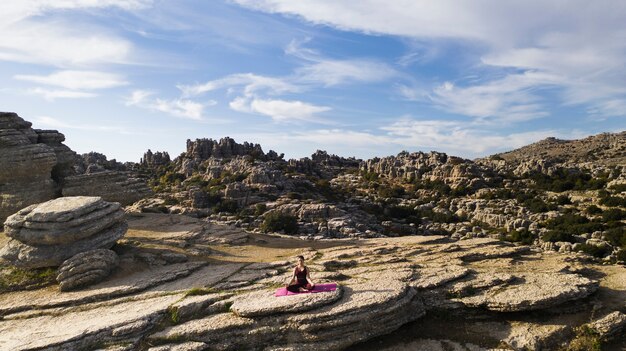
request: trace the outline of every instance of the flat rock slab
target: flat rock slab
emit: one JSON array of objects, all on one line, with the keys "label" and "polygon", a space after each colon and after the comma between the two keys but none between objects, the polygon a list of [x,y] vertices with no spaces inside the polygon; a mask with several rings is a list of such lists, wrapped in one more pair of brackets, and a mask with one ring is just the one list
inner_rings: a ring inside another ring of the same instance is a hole
[{"label": "flat rock slab", "polygon": [[22,311],[51,308],[112,299],[118,297],[138,293],[152,287],[152,291],[156,293],[177,291],[182,289],[180,285],[171,285],[165,282],[178,280],[188,276],[197,269],[206,264],[201,262],[189,262],[140,271],[120,277],[112,276],[106,281],[79,291],[59,292],[56,287],[50,287],[42,290],[10,292],[0,295],[0,315],[5,315]]},{"label": "flat rock slab", "polygon": [[[156,315],[165,313],[168,306],[180,299],[182,295],[179,294],[153,298],[140,301],[135,301],[83,311],[64,314],[57,316],[46,316],[24,319],[0,321],[0,350],[30,350],[55,346],[66,349],[77,349],[72,346],[72,342],[78,342],[91,336],[101,338],[125,332],[132,333],[132,329],[145,329],[148,325],[137,325],[143,321],[154,320]],[[90,340],[85,343],[97,342],[99,340]],[[125,327],[139,327],[141,328],[124,328]]]},{"label": "flat rock slab", "polygon": [[483,307],[493,311],[510,312],[545,309],[569,301],[587,297],[598,289],[598,283],[591,280],[575,274],[559,273],[526,273],[514,275],[519,279],[518,283],[486,290],[474,296],[462,298],[456,300],[470,307]]},{"label": "flat rock slab", "polygon": [[205,341],[219,340],[221,335],[228,332],[240,330],[245,333],[249,327],[253,325],[254,321],[253,319],[235,316],[231,313],[222,313],[199,319],[192,320],[182,324],[167,328],[148,337],[152,340],[183,340],[187,339],[196,340],[201,339]]},{"label": "flat rock slab", "polygon": [[418,289],[431,289],[462,278],[468,275],[472,271],[469,269],[461,266],[451,265],[453,266],[437,267],[431,267],[419,268],[417,271],[417,277],[411,285]]},{"label": "flat rock slab", "polygon": [[106,207],[109,204],[99,197],[77,196],[72,197],[62,197],[29,207],[16,213],[16,217],[11,216],[7,221],[9,227],[19,223],[30,222],[65,222],[96,210]]},{"label": "flat rock slab", "polygon": [[[290,320],[299,323],[321,323],[332,320],[339,316],[354,314],[362,312],[365,317],[368,311],[373,310],[378,307],[400,299],[410,293],[409,287],[406,283],[393,279],[382,279],[377,282],[370,282],[347,286],[343,287],[344,292],[342,298],[335,304],[316,310],[305,313],[292,316]],[[333,322],[339,322],[338,319]]]},{"label": "flat rock slab", "polygon": [[327,292],[291,295],[288,296],[276,297],[273,290],[258,291],[238,296],[231,308],[234,313],[243,317],[254,317],[297,312],[310,310],[333,303],[340,299],[343,291],[339,285],[336,290]]}]

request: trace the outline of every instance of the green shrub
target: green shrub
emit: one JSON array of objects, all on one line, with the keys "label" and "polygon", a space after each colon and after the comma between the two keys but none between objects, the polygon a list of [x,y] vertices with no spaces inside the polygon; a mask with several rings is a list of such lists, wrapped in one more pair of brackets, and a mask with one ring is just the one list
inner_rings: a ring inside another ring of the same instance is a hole
[{"label": "green shrub", "polygon": [[514,242],[519,242],[523,244],[529,245],[533,243],[535,239],[535,237],[532,233],[525,229],[520,229],[522,230],[514,230],[506,234],[504,238],[505,241]]},{"label": "green shrub", "polygon": [[542,235],[542,240],[546,242],[569,242],[573,243],[575,242],[574,238],[572,234],[561,230],[552,230]]},{"label": "green shrub", "polygon": [[580,251],[585,253],[594,257],[601,258],[606,256],[611,253],[611,249],[607,246],[600,246],[584,244],[581,244],[576,250],[576,251]]},{"label": "green shrub", "polygon": [[298,227],[297,218],[294,216],[277,212],[271,212],[266,214],[265,214],[263,223],[261,225],[260,229],[264,232],[276,232],[283,231],[288,234],[294,234],[298,232]]},{"label": "green shrub", "polygon": [[553,201],[558,205],[565,205],[572,204],[571,200],[570,199],[567,195],[560,195]]},{"label": "green shrub", "polygon": [[626,231],[623,226],[619,226],[614,228],[608,229],[605,235],[607,243],[608,242],[614,246],[621,247],[625,249],[626,249]]},{"label": "green shrub", "polygon": [[619,221],[626,218],[626,211],[616,208],[613,208],[603,211],[602,215],[603,221],[607,222],[614,221]]},{"label": "green shrub", "polygon": [[380,187],[378,190],[378,195],[384,198],[395,198],[402,197],[405,193],[405,189],[399,186],[393,186],[389,187]]},{"label": "green shrub", "polygon": [[600,214],[603,212],[602,209],[595,205],[591,205],[584,211],[588,214],[591,215]]},{"label": "green shrub", "polygon": [[530,211],[534,213],[542,213],[559,209],[556,205],[551,203],[547,203],[540,198],[536,197],[528,199],[523,202],[523,206],[525,207]]},{"label": "green shrub", "polygon": [[626,262],[626,248],[622,248],[618,253],[617,256],[617,260],[622,262]]},{"label": "green shrub", "polygon": [[255,205],[254,215],[257,216],[259,216],[266,212],[267,208],[266,204],[262,203],[260,203]]},{"label": "green shrub", "polygon": [[624,184],[615,184],[609,187],[609,190],[614,191],[612,192],[617,193],[626,192],[626,183],[622,183]]},{"label": "green shrub", "polygon": [[221,201],[217,203],[213,209],[214,214],[215,213],[224,212],[233,213],[237,212],[239,207],[237,202],[232,200],[226,199],[222,199]]},{"label": "green shrub", "polygon": [[611,196],[607,194],[609,193],[601,193],[600,198],[600,204],[611,207],[626,207],[626,198],[618,196]]}]

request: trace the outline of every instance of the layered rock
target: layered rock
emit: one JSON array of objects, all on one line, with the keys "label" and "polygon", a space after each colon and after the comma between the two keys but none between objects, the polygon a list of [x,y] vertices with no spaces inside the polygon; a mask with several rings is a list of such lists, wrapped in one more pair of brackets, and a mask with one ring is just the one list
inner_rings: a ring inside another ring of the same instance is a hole
[{"label": "layered rock", "polygon": [[99,282],[106,278],[119,263],[119,259],[117,255],[114,251],[106,249],[97,249],[80,253],[64,261],[59,268],[57,278],[56,278],[61,291],[69,291],[84,286]]},{"label": "layered rock", "polygon": [[565,273],[528,273],[516,275],[518,283],[486,290],[476,295],[459,299],[464,305],[475,307],[483,307],[493,311],[508,312],[525,311],[543,309],[561,304],[565,302],[584,298],[595,292],[598,288],[598,283],[578,275]]},{"label": "layered rock", "polygon": [[171,160],[168,152],[162,152],[158,151],[153,153],[150,149],[142,155],[144,156],[140,160],[139,164],[145,167],[154,168],[159,166],[163,166],[169,164]]},{"label": "layered rock", "polygon": [[380,158],[374,158],[363,162],[360,167],[363,171],[376,173],[392,179],[398,178],[408,181],[422,180],[435,181],[441,181],[449,185],[454,188],[461,186],[477,188],[484,186],[485,178],[484,174],[486,170],[468,160],[453,156],[449,156],[444,153],[436,152],[427,153],[419,152],[413,153],[403,152],[395,156]]},{"label": "layered rock", "polygon": [[152,192],[143,179],[133,178],[129,173],[112,171],[103,171],[101,172],[71,176],[65,178],[62,192],[63,196],[98,196],[107,201],[118,202],[125,206],[131,204],[152,194]]},{"label": "layered rock", "polygon": [[31,127],[31,123],[24,120],[14,113],[0,113],[0,220],[4,220],[7,216],[28,205],[53,198],[57,192],[55,183],[51,177],[51,173],[57,162],[57,156],[53,148],[43,143],[38,143],[40,136]]},{"label": "layered rock", "polygon": [[102,248],[109,248],[126,233],[127,227],[120,204],[107,202],[98,197],[63,197],[40,204],[35,204],[21,210],[9,217],[5,223],[6,235],[12,239],[0,251],[0,258],[16,266],[31,268],[58,266],[67,259],[82,252]]}]

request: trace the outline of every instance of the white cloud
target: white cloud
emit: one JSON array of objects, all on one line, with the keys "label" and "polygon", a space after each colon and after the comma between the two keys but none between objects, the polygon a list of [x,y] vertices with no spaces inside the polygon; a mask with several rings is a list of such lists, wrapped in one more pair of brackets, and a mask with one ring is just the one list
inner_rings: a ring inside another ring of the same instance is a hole
[{"label": "white cloud", "polygon": [[85,98],[89,98],[97,96],[97,94],[87,92],[68,90],[55,90],[40,88],[39,87],[25,91],[29,94],[42,96],[45,99],[49,101],[53,101],[57,99],[66,99]]},{"label": "white cloud", "polygon": [[396,71],[388,65],[379,61],[364,59],[336,60],[324,57],[314,50],[302,46],[303,42],[293,40],[287,47],[285,51],[288,54],[308,62],[296,70],[293,80],[297,82],[321,84],[327,86],[331,86],[359,82],[377,82],[386,80],[396,75]]},{"label": "white cloud", "polygon": [[256,113],[271,117],[275,122],[283,122],[296,120],[314,122],[321,122],[325,122],[316,115],[331,110],[331,108],[326,106],[320,106],[311,104],[296,100],[292,101],[273,99],[261,99],[249,97],[239,97],[230,102],[230,107],[235,111],[247,113]]},{"label": "white cloud", "polygon": [[113,132],[121,134],[137,134],[137,132],[128,130],[128,129],[122,127],[112,126],[92,125],[88,124],[81,124],[69,123],[61,121],[52,117],[46,116],[41,116],[34,119],[34,126],[38,128],[43,127],[51,128],[59,130],[72,129],[93,131],[108,132]]},{"label": "white cloud", "polygon": [[492,131],[487,131],[467,122],[457,121],[425,120],[416,120],[408,118],[403,118],[382,129],[398,144],[411,149],[431,150],[442,151],[452,155],[472,158],[520,147],[540,140],[550,136],[560,136],[564,134],[555,130],[545,130],[501,135]]},{"label": "white cloud", "polygon": [[[619,1],[604,2],[600,5],[581,0],[570,1],[566,3],[534,0],[513,2],[496,0],[465,2],[451,0],[429,1],[400,0],[391,2],[383,0],[363,0],[356,6],[350,2],[327,0],[316,0],[304,2],[284,0],[233,0],[241,5],[256,10],[298,17],[311,23],[325,25],[341,30],[394,36],[416,41],[431,41],[445,39],[462,40],[464,44],[482,54],[480,64],[499,68],[511,76],[464,87],[457,91],[469,97],[457,100],[441,91],[434,91],[435,98],[441,93],[437,103],[449,110],[474,116],[515,114],[522,120],[540,116],[544,108],[538,105],[524,103],[526,99],[537,100],[541,95],[529,89],[549,85],[555,86],[563,104],[606,105],[608,101],[626,100],[626,90],[623,83],[626,79],[626,28],[626,7]],[[502,94],[480,92],[490,86],[519,79],[520,70],[559,78],[529,82]],[[413,50],[398,61],[402,65],[408,65],[420,58]],[[482,107],[472,103],[470,96],[476,96],[487,105]],[[470,103],[467,107],[462,107],[462,101]]]},{"label": "white cloud", "polygon": [[212,100],[202,103],[186,99],[171,99],[151,98],[155,94],[152,92],[141,90],[137,90],[132,92],[130,97],[127,98],[125,102],[127,106],[135,106],[150,110],[163,112],[176,117],[186,118],[196,120],[202,120],[205,107],[211,106],[216,104],[216,102]]},{"label": "white cloud", "polygon": [[117,74],[95,71],[84,71],[67,70],[56,72],[46,76],[36,75],[15,75],[14,79],[61,87],[68,89],[81,89],[90,90],[103,89],[123,86],[129,84],[123,77]]},{"label": "white cloud", "polygon": [[[47,0],[26,0],[22,1],[4,1],[0,13],[0,60],[42,64],[58,66],[82,66],[103,63],[127,63],[133,47],[131,42],[113,34],[106,28],[83,24],[73,21],[63,20],[64,11],[73,11],[83,9],[100,9],[115,7],[129,11],[141,9],[150,5],[152,1],[132,0],[127,1],[117,0],[67,0],[61,1]],[[50,20],[50,15],[61,15]]]},{"label": "white cloud", "polygon": [[229,75],[223,78],[212,80],[202,84],[186,85],[178,85],[178,87],[186,97],[199,95],[208,92],[220,89],[235,87],[242,87],[243,93],[248,95],[260,92],[266,92],[270,94],[279,94],[291,92],[300,92],[301,88],[293,84],[286,79],[258,75],[250,73],[242,73]]}]

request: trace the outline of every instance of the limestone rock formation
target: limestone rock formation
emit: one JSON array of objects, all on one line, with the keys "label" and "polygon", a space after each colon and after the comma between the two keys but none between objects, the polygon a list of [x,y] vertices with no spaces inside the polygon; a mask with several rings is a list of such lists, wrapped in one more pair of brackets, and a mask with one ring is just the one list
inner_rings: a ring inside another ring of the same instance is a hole
[{"label": "limestone rock formation", "polygon": [[97,196],[101,197],[107,201],[118,202],[125,206],[131,204],[152,194],[144,179],[134,178],[128,173],[113,171],[103,171],[95,173],[76,175],[65,178],[62,192],[63,196]]},{"label": "limestone rock formation", "polygon": [[289,312],[298,312],[310,310],[326,305],[331,304],[341,298],[343,290],[339,285],[335,291],[324,293],[317,293],[293,295],[282,298],[275,298],[273,290],[253,292],[236,299],[230,309],[239,316],[246,317],[257,317]]},{"label": "limestone rock formation", "polygon": [[482,292],[474,296],[458,299],[467,306],[484,307],[490,310],[504,312],[525,311],[543,309],[559,305],[564,302],[585,298],[598,289],[598,283],[591,280],[575,274],[563,273],[528,273],[517,275],[519,283],[505,286],[499,286]]},{"label": "limestone rock formation", "polygon": [[84,286],[99,282],[108,276],[111,272],[119,263],[119,259],[117,255],[114,251],[106,249],[98,249],[80,253],[64,261],[59,268],[57,278],[56,278],[59,283],[59,287],[61,291],[67,291]]},{"label": "limestone rock formation", "polygon": [[122,210],[119,203],[109,203],[98,197],[84,197],[64,197],[27,207],[10,216],[5,223],[5,232],[11,239],[0,251],[0,258],[16,266],[30,268],[58,266],[65,260],[79,253],[100,248],[110,248],[120,238],[125,234],[127,227]]},{"label": "limestone rock formation", "polygon": [[587,325],[590,329],[597,333],[601,337],[609,339],[619,334],[626,326],[626,314],[622,313],[618,311],[616,311],[607,315],[588,324]]},{"label": "limestone rock formation", "polygon": [[[57,156],[53,148],[43,143],[38,143],[40,136],[31,127],[31,123],[24,120],[14,113],[4,113],[0,114],[0,220],[4,220],[9,215],[26,206],[53,198],[57,192],[55,183],[51,177],[51,173],[57,162]],[[44,134],[43,140],[49,141]]]},{"label": "limestone rock formation", "polygon": [[163,166],[170,163],[171,161],[170,157],[168,152],[162,152],[158,151],[154,153],[149,149],[140,160],[139,164],[145,167],[154,168],[154,167]]},{"label": "limestone rock formation", "polygon": [[402,152],[396,156],[392,156],[381,158],[374,158],[363,162],[360,167],[363,171],[376,173],[392,179],[396,178],[411,181],[418,180],[437,181],[441,181],[449,185],[453,188],[461,186],[473,188],[479,188],[484,186],[486,169],[468,160],[453,156],[449,156],[444,153],[436,152],[427,153],[419,152],[414,153]]}]

